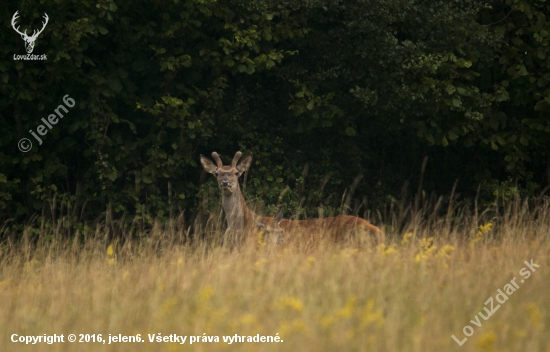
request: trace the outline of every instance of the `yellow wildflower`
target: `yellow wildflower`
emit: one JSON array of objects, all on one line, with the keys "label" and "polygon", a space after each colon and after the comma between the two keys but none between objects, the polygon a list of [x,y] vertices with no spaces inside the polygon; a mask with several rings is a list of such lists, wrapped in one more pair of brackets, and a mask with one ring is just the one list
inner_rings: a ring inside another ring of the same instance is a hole
[{"label": "yellow wildflower", "polygon": [[159,315],[159,319],[165,317],[170,314],[177,303],[177,299],[174,297],[170,298],[168,298],[163,304],[160,309]]},{"label": "yellow wildflower", "polygon": [[527,306],[527,310],[529,313],[532,325],[537,328],[541,328],[542,327],[541,318],[541,313],[539,309],[535,303],[529,303]]},{"label": "yellow wildflower", "polygon": [[312,264],[313,263],[315,262],[315,258],[311,256],[310,256],[303,262],[305,263],[301,266],[300,270],[303,271],[308,269],[311,268]]},{"label": "yellow wildflower", "polygon": [[374,309],[374,300],[370,299],[365,304],[362,315],[361,320],[361,328],[366,327],[372,323],[377,323],[378,326],[382,326],[384,323],[384,319],[383,314],[381,309]]},{"label": "yellow wildflower", "polygon": [[397,248],[393,244],[389,246],[387,246],[384,244],[380,244],[377,248],[377,250],[383,258],[384,257],[390,255],[394,253],[397,253]]},{"label": "yellow wildflower", "polygon": [[299,312],[303,310],[304,306],[302,302],[298,299],[293,297],[285,296],[279,298],[277,302],[275,303],[275,307],[280,310],[293,310]]},{"label": "yellow wildflower", "polygon": [[402,242],[401,240],[401,245],[405,245],[409,243],[410,239],[413,237],[413,233],[409,232],[408,232],[404,234],[403,237]]},{"label": "yellow wildflower", "polygon": [[263,241],[263,239],[264,231],[260,230],[257,235],[257,243],[260,248],[262,248],[266,246],[266,242]]},{"label": "yellow wildflower", "polygon": [[496,338],[496,334],[491,331],[484,334],[480,337],[477,339],[476,344],[480,349],[486,351],[490,351],[494,350],[494,345]]},{"label": "yellow wildflower", "polygon": [[115,261],[114,254],[114,247],[111,243],[106,250],[107,261],[109,265],[113,265]]},{"label": "yellow wildflower", "polygon": [[214,291],[213,287],[209,285],[202,289],[199,294],[199,300],[202,304],[203,303],[209,300],[209,298],[213,295]]},{"label": "yellow wildflower", "polygon": [[471,243],[473,244],[478,242],[482,240],[484,236],[484,235],[488,234],[491,230],[493,225],[493,223],[489,222],[484,225],[480,225],[475,237],[472,238]]},{"label": "yellow wildflower", "polygon": [[324,327],[327,327],[344,318],[349,318],[353,315],[355,304],[356,299],[352,294],[347,302],[345,306],[339,309],[333,314],[324,317],[320,320],[320,324]]},{"label": "yellow wildflower", "polygon": [[240,326],[245,325],[258,325],[258,322],[256,317],[252,314],[245,314],[238,319],[236,325]]},{"label": "yellow wildflower", "polygon": [[440,258],[439,257],[449,258],[450,256],[450,251],[451,253],[454,249],[454,247],[450,245],[444,245],[438,252],[436,256],[436,257]]},{"label": "yellow wildflower", "polygon": [[344,307],[337,312],[337,316],[345,318],[348,318],[352,316],[356,300],[354,296],[352,294],[348,300],[348,301]]},{"label": "yellow wildflower", "polygon": [[419,244],[419,251],[415,257],[414,261],[417,262],[428,259],[432,253],[433,252],[437,249],[437,246],[433,246],[433,237],[429,237],[431,238],[422,238]]}]

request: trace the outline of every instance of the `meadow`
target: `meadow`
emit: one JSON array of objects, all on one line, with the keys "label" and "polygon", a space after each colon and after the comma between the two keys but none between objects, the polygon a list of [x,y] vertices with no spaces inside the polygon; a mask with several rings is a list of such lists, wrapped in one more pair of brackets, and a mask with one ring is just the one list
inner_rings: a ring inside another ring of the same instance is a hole
[{"label": "meadow", "polygon": [[[474,213],[452,211],[453,215],[432,216],[420,212],[400,222],[397,216],[388,222],[386,243],[381,245],[362,240],[336,244],[321,239],[306,244],[290,237],[283,247],[252,239],[238,251],[219,246],[215,238],[220,230],[204,228],[201,239],[182,241],[181,235],[159,224],[140,239],[107,241],[101,236],[102,226],[97,223],[96,236],[80,237],[80,241],[36,238],[27,230],[20,241],[7,240],[2,243],[0,265],[0,347],[4,351],[378,351],[550,351],[550,301],[548,297],[550,286],[550,208],[548,200],[537,204],[517,201],[499,210]],[[65,343],[12,343],[12,334],[23,336],[64,334]],[[188,336],[185,342],[150,342],[148,338],[172,335]],[[89,334],[88,338],[107,342],[67,342],[68,334]],[[234,336],[275,338],[280,342],[238,342]],[[139,336],[145,342],[109,342],[109,336]],[[516,286],[506,286],[515,278]],[[497,297],[499,288],[506,296]]]}]

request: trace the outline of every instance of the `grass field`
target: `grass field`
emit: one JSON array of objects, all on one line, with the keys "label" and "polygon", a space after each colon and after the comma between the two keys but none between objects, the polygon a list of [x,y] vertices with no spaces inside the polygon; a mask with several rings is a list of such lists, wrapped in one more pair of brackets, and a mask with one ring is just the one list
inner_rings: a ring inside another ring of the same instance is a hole
[{"label": "grass field", "polygon": [[[238,252],[217,246],[206,239],[182,246],[160,232],[147,240],[110,244],[92,238],[79,245],[58,241],[36,245],[3,243],[0,267],[0,351],[396,351],[550,351],[550,301],[548,293],[550,289],[550,217],[547,206],[531,211],[519,206],[489,220],[463,215],[452,226],[443,219],[409,225],[404,232],[388,232],[386,245],[376,246],[361,242],[338,245],[322,241],[308,246],[292,239],[282,248],[269,245],[260,247],[252,240]],[[64,334],[64,343],[27,345],[23,342],[12,343],[12,334],[23,336]],[[109,335],[139,335],[144,342],[109,343]],[[185,343],[148,341],[159,334],[163,336],[178,335],[187,336]],[[97,334],[88,338],[107,342],[67,342],[68,334]],[[235,334],[240,336],[273,339],[281,342],[236,342]],[[499,290],[510,293],[497,309]],[[492,316],[483,309],[491,297],[494,305]],[[463,331],[472,335],[460,346],[451,336],[460,341],[466,337]],[[231,336],[233,343],[224,342],[224,336]],[[540,267],[527,268],[531,260]],[[518,286],[508,285],[513,278]]]}]

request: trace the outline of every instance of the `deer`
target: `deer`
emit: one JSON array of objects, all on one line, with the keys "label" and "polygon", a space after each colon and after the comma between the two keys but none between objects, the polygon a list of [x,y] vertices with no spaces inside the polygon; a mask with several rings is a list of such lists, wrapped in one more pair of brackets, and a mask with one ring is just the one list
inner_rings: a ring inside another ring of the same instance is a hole
[{"label": "deer", "polygon": [[247,207],[238,182],[239,177],[251,167],[252,155],[248,156],[239,163],[242,154],[239,150],[235,155],[230,166],[224,166],[218,154],[213,151],[212,156],[216,162],[217,166],[209,159],[200,154],[200,161],[205,171],[214,175],[218,181],[218,185],[222,193],[222,206],[226,215],[228,226],[223,239],[229,238],[232,233],[236,243],[242,243],[246,235],[257,230],[268,237],[273,243],[281,244],[285,242],[284,233],[294,231],[311,234],[317,231],[323,231],[328,234],[330,239],[337,241],[345,239],[348,234],[364,230],[375,234],[379,244],[384,242],[384,233],[378,228],[366,220],[354,216],[344,215],[319,219],[299,220],[282,219],[283,215],[283,209],[274,217],[259,216]]},{"label": "deer", "polygon": [[[334,242],[341,242],[349,238],[349,235],[356,235],[360,232],[370,233],[375,235],[378,244],[385,243],[385,234],[377,227],[366,220],[355,216],[345,215],[340,215],[332,217],[301,220],[280,219],[283,217],[278,215],[277,219],[267,217],[260,219],[259,228],[263,231],[265,235],[277,238],[278,243],[284,243],[286,240],[284,235],[289,232],[293,232],[311,240],[318,234],[324,235],[330,240]],[[284,211],[281,209],[280,214]]]},{"label": "deer", "polygon": [[[282,219],[282,211],[275,217],[263,217],[256,214],[247,206],[240,188],[238,180],[241,175],[250,168],[252,161],[252,155],[247,156],[239,164],[238,162],[243,154],[238,150],[232,160],[231,165],[224,166],[217,152],[212,152],[212,158],[215,160],[216,164],[201,154],[200,161],[205,171],[215,176],[222,194],[222,205],[226,218],[228,226],[223,236],[223,242],[232,245],[241,245],[246,238],[247,235],[254,231],[264,232],[263,224],[278,224]],[[277,236],[277,229],[270,229],[265,233],[274,234],[270,239],[277,244],[281,239]]]},{"label": "deer", "polygon": [[22,38],[25,42],[25,47],[28,54],[32,53],[34,48],[36,39],[42,32],[45,28],[49,20],[49,18],[45,12],[43,16],[44,20],[42,29],[38,30],[34,30],[32,35],[30,36],[27,35],[27,29],[24,33],[19,31],[19,25],[16,29],[16,22],[18,18],[18,10],[13,16],[11,23],[13,28],[17,33],[21,35]]}]

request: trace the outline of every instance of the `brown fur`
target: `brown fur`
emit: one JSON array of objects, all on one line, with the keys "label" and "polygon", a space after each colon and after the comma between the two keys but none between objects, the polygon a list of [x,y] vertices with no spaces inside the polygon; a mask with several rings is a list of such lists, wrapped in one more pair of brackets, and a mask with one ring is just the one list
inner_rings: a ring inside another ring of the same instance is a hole
[{"label": "brown fur", "polygon": [[219,156],[216,152],[212,152],[212,157],[216,161],[216,165],[210,160],[202,155],[200,155],[200,161],[206,171],[214,175],[222,192],[222,204],[226,217],[228,227],[224,234],[224,242],[234,245],[238,245],[242,244],[249,233],[258,231],[258,224],[263,218],[258,216],[251,210],[247,206],[241,191],[238,179],[251,165],[252,159],[251,155],[245,158],[238,166],[237,164],[242,154],[239,150],[235,155],[230,166],[224,166]]},{"label": "brown fur", "polygon": [[298,220],[292,220],[282,219],[282,211],[275,217],[260,217],[248,208],[239,186],[238,179],[251,165],[252,159],[251,154],[237,165],[242,154],[239,150],[232,160],[231,166],[224,166],[218,154],[214,151],[212,155],[217,165],[201,154],[200,161],[206,171],[214,175],[222,192],[222,205],[227,218],[228,228],[224,235],[224,239],[238,244],[243,242],[248,234],[257,230],[262,230],[273,237],[274,242],[280,242],[283,232],[297,232],[308,234],[320,233],[327,236],[334,241],[342,240],[361,229],[374,233],[380,243],[384,243],[384,233],[377,227],[365,220],[357,217],[345,215],[320,219]]},{"label": "brown fur", "polygon": [[282,219],[278,225],[274,224],[275,218],[264,218],[264,221],[273,229],[281,228],[285,233],[290,234],[294,233],[303,236],[316,236],[321,235],[326,237],[335,242],[345,240],[348,235],[354,234],[359,230],[363,229],[365,232],[372,233],[376,236],[378,243],[384,243],[385,239],[385,235],[380,229],[369,222],[361,218],[347,215],[340,215],[335,217],[301,220],[294,220]]}]

